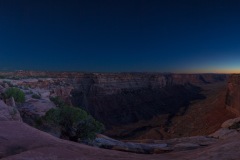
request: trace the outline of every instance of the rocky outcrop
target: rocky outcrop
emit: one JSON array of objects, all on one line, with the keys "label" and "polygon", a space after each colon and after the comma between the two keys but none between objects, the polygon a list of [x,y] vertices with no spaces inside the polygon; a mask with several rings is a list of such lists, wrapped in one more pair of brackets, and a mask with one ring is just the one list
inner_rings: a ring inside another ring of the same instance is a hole
[{"label": "rocky outcrop", "polygon": [[30,127],[23,123],[6,121],[7,122],[0,122],[0,159],[7,160],[31,159],[52,160],[80,159],[90,160],[91,159],[98,160],[102,159],[103,160],[108,160],[115,159],[121,157],[120,159],[136,159],[143,160],[147,158],[147,155],[138,155],[127,153],[107,150],[91,147],[85,145],[74,143],[69,141],[61,140],[38,130]]},{"label": "rocky outcrop", "polygon": [[196,74],[164,74],[134,73],[130,74],[128,73],[122,74],[93,74],[91,79],[86,79],[83,81],[79,80],[77,84],[80,84],[72,92],[72,103],[76,106],[80,106],[88,111],[96,118],[104,123],[105,125],[110,126],[122,125],[136,122],[140,120],[149,119],[160,114],[174,114],[179,111],[180,107],[184,111],[192,100],[204,98],[200,93],[201,89],[195,86],[200,85],[204,85],[217,82],[222,82],[226,79],[226,75]]},{"label": "rocky outcrop", "polygon": [[124,142],[120,141],[101,135],[100,134],[92,143],[92,145],[102,148],[121,151],[138,153],[145,154],[155,154],[171,152],[178,151],[183,151],[197,149],[205,147],[213,144],[217,142],[217,139],[215,138],[204,136],[189,137],[181,138],[166,140],[157,140],[133,141]]},{"label": "rocky outcrop", "polygon": [[13,97],[12,97],[8,99],[6,99],[6,103],[7,105],[12,107],[16,107],[16,105],[15,101]]},{"label": "rocky outcrop", "polygon": [[[111,150],[101,149],[59,139],[48,134],[40,131],[20,122],[8,121],[0,121],[0,158],[4,160],[34,159],[49,160],[78,159],[93,160],[109,160],[116,159],[126,160],[130,159],[135,160],[143,160],[147,159],[156,160],[160,159],[165,160],[193,160],[191,159],[200,160],[222,160],[227,159],[238,160],[240,155],[239,149],[240,147],[240,134],[229,137],[225,139],[220,139],[203,136],[191,137],[163,141],[147,140],[144,142],[130,142],[124,143],[102,136],[99,137],[98,142],[104,142],[103,145],[112,147],[117,150],[124,150],[129,152],[122,152]],[[147,150],[153,151],[153,148],[157,148],[154,153],[162,153],[160,154],[150,154],[152,155],[129,153],[132,152]],[[161,154],[165,152],[168,147],[167,153]],[[172,146],[172,150],[170,150]]]},{"label": "rocky outcrop", "polygon": [[240,130],[240,117],[232,119],[230,119],[224,122],[221,126],[221,128],[214,133],[209,136],[220,139],[227,139],[240,134],[239,132]]},{"label": "rocky outcrop", "polygon": [[0,102],[0,121],[22,121],[22,119],[19,112],[18,112],[17,108],[13,106],[9,106],[5,104],[1,99]]},{"label": "rocky outcrop", "polygon": [[240,75],[236,74],[235,75],[231,75],[229,78],[228,82],[226,98],[226,105],[227,109],[228,109],[232,112],[238,116],[240,116]]},{"label": "rocky outcrop", "polygon": [[22,117],[24,121],[25,122],[31,125],[34,125],[36,120],[40,117],[44,116],[46,113],[48,111],[53,108],[55,108],[55,105],[48,99],[29,99],[24,103],[18,106],[18,109],[21,114]]},{"label": "rocky outcrop", "polygon": [[[240,117],[232,119],[231,119],[230,119],[224,122],[221,126],[223,128],[228,128],[228,129],[233,127],[234,126],[238,127],[235,125],[240,124]],[[239,126],[240,128],[240,125]]]},{"label": "rocky outcrop", "polygon": [[162,153],[164,153],[172,151],[172,148],[169,148],[167,144],[163,143],[153,144],[135,143],[131,142],[124,142],[120,141],[107,137],[103,135],[98,135],[98,136],[92,143],[91,141],[91,145],[96,146],[102,148],[114,150],[129,152],[145,154]]}]

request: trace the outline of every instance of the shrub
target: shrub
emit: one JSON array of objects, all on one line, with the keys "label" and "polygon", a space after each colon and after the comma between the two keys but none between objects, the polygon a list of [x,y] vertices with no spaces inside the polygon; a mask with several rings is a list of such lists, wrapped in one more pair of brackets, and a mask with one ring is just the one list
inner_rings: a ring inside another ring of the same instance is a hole
[{"label": "shrub", "polygon": [[95,138],[96,134],[102,132],[104,129],[104,125],[97,121],[85,111],[81,109],[73,107],[65,106],[49,110],[43,118],[46,121],[51,124],[59,126],[61,131],[61,137],[64,138],[68,138],[73,141],[78,141],[79,139],[84,140],[90,140]]},{"label": "shrub", "polygon": [[41,99],[41,95],[37,94],[33,94],[32,97],[32,98],[37,99]]},{"label": "shrub", "polygon": [[5,98],[9,98],[13,97],[15,101],[21,103],[25,102],[25,96],[24,91],[23,93],[20,89],[12,87],[13,88],[8,88],[5,92],[4,94]]},{"label": "shrub", "polygon": [[75,131],[76,129],[76,135],[74,135],[78,138],[83,139],[83,140],[87,138],[87,139],[91,139],[90,140],[95,138],[96,137],[96,133],[100,133],[103,132],[104,128],[103,124],[95,120],[92,116],[88,116],[87,118],[82,120],[78,122],[76,126],[74,126]]},{"label": "shrub", "polygon": [[64,100],[60,97],[58,96],[54,97],[50,97],[50,100],[58,107],[64,106],[65,104]]}]

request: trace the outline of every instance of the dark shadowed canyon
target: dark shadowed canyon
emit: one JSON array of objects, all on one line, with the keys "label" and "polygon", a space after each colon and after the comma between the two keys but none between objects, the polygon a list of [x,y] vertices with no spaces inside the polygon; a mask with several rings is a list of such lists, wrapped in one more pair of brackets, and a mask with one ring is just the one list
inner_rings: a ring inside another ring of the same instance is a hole
[{"label": "dark shadowed canyon", "polygon": [[[175,122],[188,115],[193,116],[189,111],[195,106],[201,104],[204,111],[210,108],[212,113],[215,109],[208,106],[220,105],[224,106],[223,102],[217,102],[225,98],[225,91],[227,75],[213,74],[172,74],[150,73],[100,73],[78,73],[30,72],[19,72],[17,73],[8,73],[8,76],[14,76],[18,78],[25,77],[33,77],[32,80],[22,80],[19,85],[28,86],[35,88],[40,88],[49,92],[50,96],[52,95],[61,97],[64,101],[74,106],[82,108],[88,112],[105,125],[107,129],[106,134],[112,137],[120,139],[128,139],[149,138],[153,137],[159,139],[178,137],[185,135],[197,135],[197,132],[193,133],[187,130],[180,132],[180,127],[177,127],[179,131],[175,130],[173,125],[186,125],[184,121],[180,124]],[[201,133],[210,133],[205,130]],[[217,127],[223,122],[219,121]],[[194,124],[195,127],[201,124]],[[194,119],[189,118],[189,122]],[[214,131],[216,128],[209,130]],[[196,107],[196,110],[200,108]],[[202,123],[200,121],[196,123]]]}]

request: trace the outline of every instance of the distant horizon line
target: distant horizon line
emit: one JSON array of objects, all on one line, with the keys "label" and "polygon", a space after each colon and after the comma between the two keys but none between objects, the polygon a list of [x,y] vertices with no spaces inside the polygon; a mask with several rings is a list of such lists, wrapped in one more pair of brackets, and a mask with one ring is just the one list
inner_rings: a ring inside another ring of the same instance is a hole
[{"label": "distant horizon line", "polygon": [[157,71],[88,71],[72,70],[12,70],[0,69],[0,73],[9,72],[52,72],[52,73],[56,72],[60,72],[77,73],[153,73],[170,74],[240,74],[240,70],[239,72],[197,72],[199,71],[193,72],[173,72]]}]

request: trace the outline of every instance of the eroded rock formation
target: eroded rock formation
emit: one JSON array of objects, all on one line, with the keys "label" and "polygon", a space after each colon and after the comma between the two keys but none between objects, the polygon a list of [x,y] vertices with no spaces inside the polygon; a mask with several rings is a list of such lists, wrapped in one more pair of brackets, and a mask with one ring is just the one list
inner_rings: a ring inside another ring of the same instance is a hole
[{"label": "eroded rock formation", "polygon": [[227,109],[228,109],[232,112],[238,116],[240,116],[240,75],[238,74],[234,74],[236,75],[231,75],[229,78],[228,83],[226,97],[226,105]]},{"label": "eroded rock formation", "polygon": [[[21,71],[16,73],[8,73],[8,76],[14,76],[19,78],[32,77],[31,79],[11,80],[11,84],[34,89],[38,88],[46,91],[45,93],[49,92],[49,97],[54,96],[60,97],[69,104],[85,109],[97,119],[104,123],[108,127],[123,125],[140,121],[150,119],[157,115],[166,114],[173,115],[179,112],[184,112],[188,107],[190,102],[194,100],[203,99],[204,97],[201,93],[201,89],[198,85],[205,85],[218,82],[222,82],[226,80],[227,75],[209,74],[172,74],[150,73],[76,73],[64,72],[60,73],[48,72],[25,72]],[[48,78],[41,78],[43,77],[50,77]]]},{"label": "eroded rock formation", "polygon": [[22,121],[22,119],[19,112],[17,108],[13,106],[9,106],[5,104],[1,99],[0,101],[0,121]]}]

